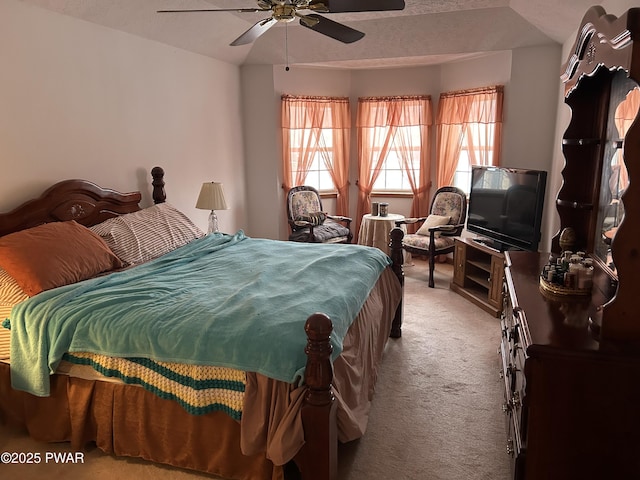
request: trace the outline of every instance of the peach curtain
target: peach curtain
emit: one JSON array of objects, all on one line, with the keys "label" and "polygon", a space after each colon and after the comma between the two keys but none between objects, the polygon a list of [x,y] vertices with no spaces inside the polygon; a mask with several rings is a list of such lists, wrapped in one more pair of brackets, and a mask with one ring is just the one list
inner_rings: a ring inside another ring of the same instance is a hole
[{"label": "peach curtain", "polygon": [[[281,115],[283,162],[283,189],[287,191],[294,186],[303,185],[308,171],[316,154],[320,154],[337,190],[336,215],[349,215],[348,182],[349,167],[348,162],[351,123],[349,98],[345,97],[328,97],[283,95],[281,99]],[[333,145],[327,146],[321,133],[325,130],[332,130]],[[295,149],[300,152],[297,159],[292,158],[292,142],[296,142]],[[295,176],[292,166],[292,162],[298,162]]]},{"label": "peach curtain", "polygon": [[[619,133],[619,138],[624,139],[629,129],[636,119],[640,105],[640,89],[635,88],[627,94],[626,99],[620,103],[616,110],[614,121]],[[618,171],[618,181],[616,186],[611,185],[612,193],[617,198],[619,193],[627,188],[629,181],[627,169],[625,164],[622,150],[618,150],[612,163],[612,167]]]},{"label": "peach curtain", "polygon": [[[484,88],[442,93],[439,100],[437,119],[436,123],[437,139],[436,149],[437,153],[436,165],[437,187],[451,185],[456,171],[463,142],[466,139],[472,165],[499,165],[502,130],[503,102],[503,86],[482,87]],[[486,128],[489,123],[494,128]]]},{"label": "peach curtain", "polygon": [[[430,151],[428,142],[432,117],[431,100],[430,96],[399,96],[397,97],[373,97],[359,98],[357,117],[359,173],[358,178],[358,200],[355,232],[359,231],[362,216],[370,210],[370,197],[372,189],[392,145],[400,157],[402,166],[408,177],[413,196],[411,216],[419,216],[428,210],[429,195]],[[410,135],[406,129],[399,127],[419,126],[420,136]],[[418,152],[419,158],[416,164],[413,152]]]}]

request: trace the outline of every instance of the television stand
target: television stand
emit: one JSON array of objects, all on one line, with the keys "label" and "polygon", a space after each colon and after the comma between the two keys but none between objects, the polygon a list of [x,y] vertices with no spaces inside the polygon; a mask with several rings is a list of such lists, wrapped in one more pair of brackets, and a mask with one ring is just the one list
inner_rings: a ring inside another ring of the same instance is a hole
[{"label": "television stand", "polygon": [[454,249],[454,268],[453,279],[450,285],[450,289],[469,300],[484,310],[499,318],[503,305],[502,297],[504,269],[504,255],[498,250],[485,245],[484,240],[475,238],[456,238]]},{"label": "television stand", "polygon": [[474,242],[497,252],[501,252],[505,250],[505,245],[500,242],[481,237],[477,237],[470,239]]}]

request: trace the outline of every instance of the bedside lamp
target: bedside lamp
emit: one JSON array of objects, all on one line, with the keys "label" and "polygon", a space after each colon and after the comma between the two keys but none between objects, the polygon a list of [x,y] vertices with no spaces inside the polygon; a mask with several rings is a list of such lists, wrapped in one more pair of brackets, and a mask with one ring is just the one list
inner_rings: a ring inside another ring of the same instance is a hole
[{"label": "bedside lamp", "polygon": [[215,210],[224,210],[228,209],[225,199],[222,184],[215,182],[205,182],[202,186],[196,205],[196,208],[201,209],[210,210],[208,225],[208,233],[218,232],[218,222]]}]

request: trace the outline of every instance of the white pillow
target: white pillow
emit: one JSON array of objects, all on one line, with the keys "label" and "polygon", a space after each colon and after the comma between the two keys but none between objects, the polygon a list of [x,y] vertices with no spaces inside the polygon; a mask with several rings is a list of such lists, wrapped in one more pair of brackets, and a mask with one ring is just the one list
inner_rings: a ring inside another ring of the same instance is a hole
[{"label": "white pillow", "polygon": [[[428,236],[430,235],[429,228],[437,227],[439,226],[446,225],[451,221],[451,216],[444,216],[432,214],[433,215],[429,215],[422,225],[415,234]],[[436,231],[436,235],[440,234]]]},{"label": "white pillow", "polygon": [[127,265],[138,264],[156,258],[205,235],[184,213],[167,203],[162,203],[136,212],[112,218],[89,228],[102,237],[112,251]]}]

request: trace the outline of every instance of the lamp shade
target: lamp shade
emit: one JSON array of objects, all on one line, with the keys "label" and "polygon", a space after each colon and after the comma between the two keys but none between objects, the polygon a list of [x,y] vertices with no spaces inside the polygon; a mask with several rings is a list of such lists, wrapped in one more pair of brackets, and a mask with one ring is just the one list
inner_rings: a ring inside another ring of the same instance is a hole
[{"label": "lamp shade", "polygon": [[228,209],[224,195],[223,186],[221,183],[213,182],[205,182],[202,186],[195,208],[209,210],[224,210]]}]

